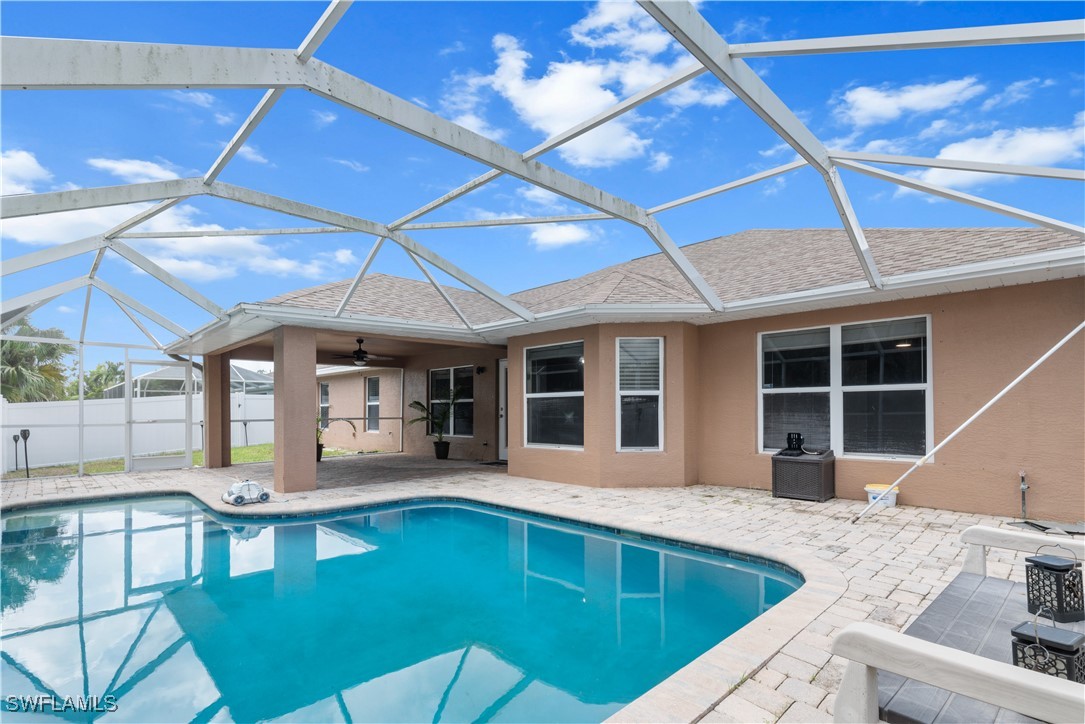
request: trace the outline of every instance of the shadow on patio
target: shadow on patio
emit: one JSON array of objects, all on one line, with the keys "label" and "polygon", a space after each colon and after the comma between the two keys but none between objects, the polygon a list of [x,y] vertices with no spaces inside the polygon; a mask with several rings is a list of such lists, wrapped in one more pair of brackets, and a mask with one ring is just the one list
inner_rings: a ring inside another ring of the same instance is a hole
[{"label": "shadow on patio", "polygon": [[[506,476],[506,467],[502,465],[488,464],[473,460],[438,460],[430,456],[414,456],[401,453],[381,453],[337,456],[326,458],[317,465],[317,488],[323,490],[362,485],[400,482],[445,476],[454,472],[468,471],[485,476]],[[274,485],[274,462],[264,462],[239,464],[226,469],[232,477],[254,480],[272,489]]]}]

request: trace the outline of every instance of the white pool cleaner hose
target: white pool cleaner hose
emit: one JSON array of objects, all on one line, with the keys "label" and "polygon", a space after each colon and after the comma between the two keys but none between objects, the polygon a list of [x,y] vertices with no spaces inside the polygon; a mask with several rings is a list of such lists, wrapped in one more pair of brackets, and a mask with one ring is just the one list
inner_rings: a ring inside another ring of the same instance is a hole
[{"label": "white pool cleaner hose", "polygon": [[920,459],[898,479],[873,499],[861,513],[850,521],[854,524],[862,518],[879,503],[884,496],[897,489],[900,483],[926,462],[1004,396],[1022,381],[1029,376],[1032,372],[1085,328],[1085,320],[1074,329],[1037,360],[934,448]]}]

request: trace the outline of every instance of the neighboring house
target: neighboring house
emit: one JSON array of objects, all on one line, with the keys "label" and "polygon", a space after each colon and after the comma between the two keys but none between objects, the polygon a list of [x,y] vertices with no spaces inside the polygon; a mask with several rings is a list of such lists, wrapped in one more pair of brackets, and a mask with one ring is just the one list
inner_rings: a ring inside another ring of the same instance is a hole
[{"label": "neighboring house", "polygon": [[[509,295],[535,317],[527,322],[478,292],[441,288],[458,312],[428,283],[378,274],[366,275],[340,316],[334,313],[352,284],[349,280],[291,292],[262,303],[241,305],[176,349],[201,354],[276,359],[276,389],[334,354],[349,353],[358,334],[371,353],[389,356],[397,374],[363,370],[327,386],[331,415],[361,413],[367,379],[379,376],[380,430],[414,400],[441,404],[452,385],[469,389],[451,422],[452,457],[483,460],[508,459],[510,474],[594,486],[679,486],[700,483],[769,488],[772,456],[790,431],[805,434],[807,446],[832,448],[836,454],[836,495],[861,500],[864,484],[891,482],[1085,318],[1085,263],[1079,238],[1046,229],[867,229],[867,239],[883,276],[883,289],[869,287],[843,230],[754,230],[683,247],[683,252],[725,303],[724,312],[710,311],[663,255],[646,256],[574,279]],[[904,484],[899,499],[905,504],[1009,515],[1019,512],[1019,469],[1028,474],[1030,514],[1038,518],[1073,519],[1084,507],[1085,346],[1080,335]],[[315,474],[284,453],[276,479],[286,490],[315,486]],[[420,425],[406,427],[401,445],[407,453],[430,454],[430,439]]]},{"label": "neighboring house", "polygon": [[[132,378],[132,396],[138,398],[146,397],[180,395],[185,393],[185,373],[182,368],[173,366],[159,368]],[[230,369],[230,391],[253,395],[273,395],[272,376],[231,364]],[[103,399],[124,399],[124,383],[122,382],[103,390]],[[193,367],[192,374],[194,395],[202,392],[202,371]]]}]

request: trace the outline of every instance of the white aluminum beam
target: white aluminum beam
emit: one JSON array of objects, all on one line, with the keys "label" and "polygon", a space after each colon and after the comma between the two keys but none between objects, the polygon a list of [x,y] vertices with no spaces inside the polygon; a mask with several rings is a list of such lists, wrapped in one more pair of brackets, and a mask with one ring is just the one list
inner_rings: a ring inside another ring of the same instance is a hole
[{"label": "white aluminum beam", "polygon": [[881,278],[860,225],[857,220],[846,193],[824,145],[772,91],[764,81],[742,60],[731,58],[728,45],[689,2],[658,2],[654,0],[639,0],[639,4],[742,101],[822,175],[869,284],[881,289]]},{"label": "white aluminum beam", "polygon": [[[90,284],[87,285],[85,296],[84,307],[81,322],[79,338],[80,344],[84,342],[86,335],[86,330],[89,318],[90,306],[93,288]],[[93,275],[87,278],[93,279]]]},{"label": "white aluminum beam", "polygon": [[583,214],[541,217],[516,217],[440,222],[427,222],[406,224],[399,228],[404,231],[445,229],[454,228],[496,227],[505,226],[528,225],[573,222],[614,220],[616,218],[600,212],[593,214]]},{"label": "white aluminum beam", "polygon": [[725,308],[723,303],[712,287],[708,284],[659,223],[654,217],[648,217],[648,224],[644,227],[647,233],[705,303],[711,311],[723,311]]},{"label": "white aluminum beam", "polygon": [[314,221],[350,228],[377,236],[389,238],[407,251],[415,254],[523,319],[530,321],[535,317],[529,310],[415,241],[403,233],[391,230],[379,223],[248,189],[218,182],[213,182],[207,192],[215,196],[296,216]]},{"label": "white aluminum beam", "polygon": [[[649,87],[570,129],[555,136],[534,147],[523,154],[524,160],[531,160],[560,146],[669,91],[707,71],[703,65],[696,63]],[[503,175],[500,171],[491,170],[397,220],[388,226],[394,229],[401,228],[406,224],[478,188]]]},{"label": "white aluminum beam", "polygon": [[452,300],[450,296],[434,277],[421,261],[414,254],[407,254],[425,276],[432,286],[440,295],[453,311],[469,331],[473,331],[473,327],[456,303]]},{"label": "white aluminum beam", "polygon": [[86,286],[89,282],[89,277],[81,276],[40,289],[0,302],[0,312],[5,314],[36,303],[43,300],[48,301],[67,293]]},{"label": "white aluminum beam", "polygon": [[[284,88],[275,88],[267,91],[203,177],[204,184],[209,184],[217,179],[226,166],[243,146],[251,135],[284,93]],[[295,52],[296,59],[302,64],[307,63],[335,26],[352,4],[351,0],[334,0],[328,7]]]},{"label": "white aluminum beam", "polygon": [[126,244],[118,240],[111,240],[109,245],[112,250],[181,295],[210,313],[214,316],[222,319],[226,317],[226,312],[207,297],[199,292],[189,285],[167,271],[155,262]]},{"label": "white aluminum beam", "polygon": [[649,214],[654,215],[687,204],[786,173],[793,170],[806,166],[807,162],[803,158],[792,162],[705,190],[649,209]]},{"label": "white aluminum beam", "polygon": [[[145,345],[136,345],[132,344],[92,341],[86,341],[82,342],[66,338],[53,338],[2,334],[0,340],[7,341],[23,341],[39,343],[52,344],[60,343],[61,344],[93,346],[101,347],[152,350],[156,348]],[[112,423],[104,423],[108,425]]]},{"label": "white aluminum beam", "polygon": [[100,249],[107,243],[103,236],[98,235],[32,252],[4,261],[0,268],[0,276],[5,276],[76,256]]},{"label": "white aluminum beam", "polygon": [[202,180],[204,184],[209,184],[216,180],[226,166],[243,146],[258,126],[282,96],[285,91],[281,88],[267,90],[260,100],[212,165],[205,174]]},{"label": "white aluminum beam", "polygon": [[118,289],[112,285],[100,279],[89,279],[89,284],[110,296],[116,301],[121,302],[181,338],[189,337],[190,333],[186,329]]},{"label": "white aluminum beam", "polygon": [[1085,24],[1080,20],[1059,21],[876,34],[762,42],[731,45],[730,57],[739,58],[788,56],[835,53],[924,49],[1080,41],[1085,40]]},{"label": "white aluminum beam", "polygon": [[155,337],[129,308],[121,303],[116,299],[111,297],[112,300],[116,305],[148,339],[157,349],[164,349],[163,345]]},{"label": "white aluminum beam", "polygon": [[160,232],[132,232],[121,234],[114,238],[125,239],[194,238],[244,236],[300,235],[313,234],[350,233],[358,233],[353,229],[334,227],[299,227],[299,228],[212,230],[195,231],[187,230],[179,230]]},{"label": "white aluminum beam", "polygon": [[1085,181],[1085,171],[1078,169],[1047,167],[922,157],[830,150],[830,157],[834,160],[848,160],[932,168],[940,168],[958,170],[1066,180]]},{"label": "white aluminum beam", "polygon": [[380,250],[384,241],[384,237],[378,237],[367,254],[347,291],[346,291],[335,312],[336,317],[342,316],[347,306]]},{"label": "white aluminum beam", "polygon": [[[105,239],[110,240],[119,234],[129,230],[167,210],[179,203],[179,199],[166,199],[124,221],[103,234]],[[99,268],[104,259],[106,248],[101,248],[95,256],[89,274],[89,278],[95,278]],[[89,305],[89,289],[88,291],[87,305]],[[84,329],[86,324],[84,320]]]},{"label": "white aluminum beam", "polygon": [[49,297],[21,308],[13,308],[0,315],[0,328],[6,329],[46,304],[54,300],[57,297]]},{"label": "white aluminum beam", "polygon": [[325,40],[353,3],[353,0],[334,0],[329,5],[297,49],[296,56],[301,63],[307,63],[316,51]]},{"label": "white aluminum beam", "polygon": [[200,178],[190,178],[106,187],[100,187],[11,196],[0,197],[0,219],[15,218],[64,211],[76,210],[194,196],[206,193]]},{"label": "white aluminum beam", "polygon": [[1085,238],[1085,228],[982,198],[876,168],[852,161],[839,161],[840,166],[872,177],[888,181],[904,187],[963,203],[1051,229],[1072,234]]},{"label": "white aluminum beam", "polygon": [[[550,167],[524,158],[521,154],[333,67],[314,59],[303,65],[280,50],[14,38],[5,41],[0,60],[4,65],[3,88],[60,88],[220,88],[251,87],[278,88],[301,87],[384,123],[594,209],[647,228],[648,216],[644,209]],[[716,296],[681,253],[663,244],[661,248],[703,299]]]}]

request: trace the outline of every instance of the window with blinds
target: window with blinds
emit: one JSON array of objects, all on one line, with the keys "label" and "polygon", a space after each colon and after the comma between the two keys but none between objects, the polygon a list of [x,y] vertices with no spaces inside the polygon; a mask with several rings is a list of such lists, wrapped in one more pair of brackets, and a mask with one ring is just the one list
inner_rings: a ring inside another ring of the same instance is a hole
[{"label": "window with blinds", "polygon": [[619,451],[658,450],[662,449],[663,431],[662,384],[663,376],[663,339],[657,337],[617,338],[617,447]]},{"label": "window with blinds", "polygon": [[808,448],[832,448],[837,455],[863,455],[885,457],[917,457],[925,454],[933,433],[932,396],[929,368],[929,318],[915,317],[841,325],[761,335],[761,416],[762,450],[770,451],[784,447],[788,432],[803,433]]},{"label": "window with blinds", "polygon": [[330,400],[329,383],[319,383],[319,405],[318,409],[319,423],[321,428],[325,428],[329,425],[330,409]]}]

